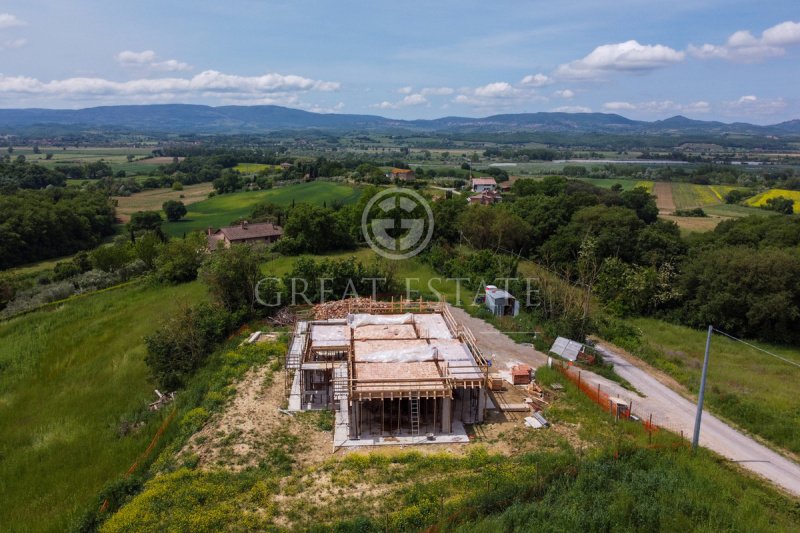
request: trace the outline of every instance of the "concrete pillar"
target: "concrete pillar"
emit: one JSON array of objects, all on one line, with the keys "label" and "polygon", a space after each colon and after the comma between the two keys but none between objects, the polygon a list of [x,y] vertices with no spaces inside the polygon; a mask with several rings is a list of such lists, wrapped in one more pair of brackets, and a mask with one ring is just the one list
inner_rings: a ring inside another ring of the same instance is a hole
[{"label": "concrete pillar", "polygon": [[487,397],[486,390],[482,387],[477,390],[478,395],[478,409],[476,423],[482,423],[484,419],[484,415],[486,406],[486,401]]},{"label": "concrete pillar", "polygon": [[452,433],[452,399],[448,398],[443,398],[442,405],[441,419],[442,425],[442,433]]},{"label": "concrete pillar", "polygon": [[359,401],[353,401],[351,410],[350,425],[350,435],[352,439],[358,440],[360,437],[360,428],[361,406]]}]

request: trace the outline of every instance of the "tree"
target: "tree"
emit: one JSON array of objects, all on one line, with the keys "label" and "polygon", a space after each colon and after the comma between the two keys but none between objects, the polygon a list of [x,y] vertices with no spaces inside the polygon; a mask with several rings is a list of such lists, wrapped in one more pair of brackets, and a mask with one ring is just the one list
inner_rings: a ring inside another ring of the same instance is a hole
[{"label": "tree", "polygon": [[174,200],[168,200],[162,204],[162,208],[165,213],[168,220],[173,222],[181,219],[187,214],[187,210],[183,202],[178,201]]},{"label": "tree", "polygon": [[183,185],[180,181],[176,180],[172,183],[171,189],[174,191],[181,191],[184,189]]},{"label": "tree", "polygon": [[163,282],[180,283],[195,280],[207,249],[207,244],[204,234],[194,233],[183,239],[173,239],[168,242],[156,260],[156,277]]},{"label": "tree", "polygon": [[188,377],[203,364],[214,348],[234,327],[236,323],[235,318],[221,307],[206,303],[195,307],[183,306],[159,328],[144,339],[147,350],[145,361],[159,385],[166,390],[173,390],[183,385]]},{"label": "tree", "polygon": [[33,153],[36,154],[40,154],[41,152],[40,148],[38,144],[34,144],[33,147]]},{"label": "tree", "polygon": [[778,212],[778,213],[791,215],[794,211],[794,200],[781,196],[767,199],[762,208],[769,210]]},{"label": "tree", "polygon": [[131,218],[127,226],[130,231],[152,231],[162,235],[161,226],[163,220],[159,211],[139,211],[131,215]]},{"label": "tree", "polygon": [[157,259],[162,252],[164,245],[161,236],[154,232],[147,232],[137,238],[134,247],[136,257],[144,263],[149,270],[155,269]]},{"label": "tree", "polygon": [[262,251],[255,247],[244,244],[235,244],[228,248],[223,248],[216,251],[203,263],[200,272],[200,277],[209,287],[210,293],[217,303],[231,312],[242,311],[249,314],[253,312],[255,305],[255,293],[258,282],[263,276],[261,272],[260,265],[264,259]]},{"label": "tree", "polygon": [[300,203],[291,209],[287,218],[284,237],[277,243],[277,247],[286,251],[305,251],[313,253],[318,253],[352,247],[352,241],[349,234],[340,217],[331,209]]}]

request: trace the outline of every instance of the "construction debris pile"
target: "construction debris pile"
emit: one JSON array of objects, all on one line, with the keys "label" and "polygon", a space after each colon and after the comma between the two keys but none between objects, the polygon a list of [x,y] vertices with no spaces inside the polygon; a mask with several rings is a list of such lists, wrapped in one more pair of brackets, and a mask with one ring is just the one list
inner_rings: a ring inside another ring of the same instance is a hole
[{"label": "construction debris pile", "polygon": [[374,305],[380,303],[368,298],[355,297],[343,300],[330,301],[316,305],[312,308],[312,312],[314,319],[318,320],[337,319],[341,319],[346,318],[353,308],[369,308]]},{"label": "construction debris pile", "polygon": [[283,307],[276,313],[267,320],[267,322],[274,326],[290,326],[294,324],[297,318],[295,313],[290,310],[286,307]]}]

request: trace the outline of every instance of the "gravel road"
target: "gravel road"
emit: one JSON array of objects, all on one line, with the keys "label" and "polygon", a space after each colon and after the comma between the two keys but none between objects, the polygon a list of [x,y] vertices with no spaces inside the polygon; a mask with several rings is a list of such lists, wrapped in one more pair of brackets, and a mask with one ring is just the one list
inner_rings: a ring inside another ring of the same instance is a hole
[{"label": "gravel road", "polygon": [[[616,373],[630,383],[641,395],[625,389],[618,384],[588,371],[581,371],[582,380],[595,384],[600,384],[602,390],[612,395],[630,400],[633,413],[642,418],[653,417],[653,422],[691,439],[696,411],[696,405],[673,390],[644,370],[632,364],[620,354],[600,342],[596,347],[603,355],[606,361],[614,364]],[[735,429],[704,410],[701,425],[700,444],[774,483],[796,497],[800,497],[800,465],[762,445],[752,438]],[[519,344],[487,322],[469,315],[461,309],[450,306],[452,313],[457,321],[470,329],[476,337],[478,346],[486,357],[493,356],[493,370],[510,379],[510,367],[523,362],[535,368],[546,364],[548,356],[530,346]]]}]

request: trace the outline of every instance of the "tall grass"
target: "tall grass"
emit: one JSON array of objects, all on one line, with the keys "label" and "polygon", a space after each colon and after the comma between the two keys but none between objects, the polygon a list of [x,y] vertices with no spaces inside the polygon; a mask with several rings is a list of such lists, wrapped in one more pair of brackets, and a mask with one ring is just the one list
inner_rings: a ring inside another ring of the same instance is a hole
[{"label": "tall grass", "polygon": [[[154,396],[145,363],[143,338],[180,301],[194,302],[204,298],[206,289],[198,283],[171,287],[134,286],[75,300],[59,306],[0,323],[0,503],[0,529],[62,531],[109,480],[124,472],[149,443],[163,416],[147,412],[146,405]],[[128,428],[143,423],[127,435]]]}]

